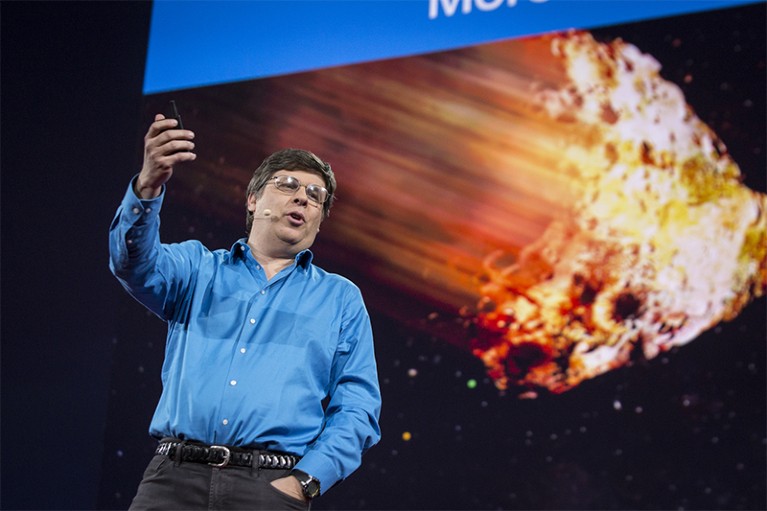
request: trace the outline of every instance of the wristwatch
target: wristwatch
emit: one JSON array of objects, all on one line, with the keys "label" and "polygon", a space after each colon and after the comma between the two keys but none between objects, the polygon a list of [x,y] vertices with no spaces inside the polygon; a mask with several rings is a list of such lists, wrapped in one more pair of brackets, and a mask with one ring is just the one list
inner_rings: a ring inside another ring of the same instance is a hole
[{"label": "wristwatch", "polygon": [[303,495],[310,500],[316,497],[320,494],[320,481],[316,478],[298,469],[293,469],[290,474],[297,478],[302,487]]}]

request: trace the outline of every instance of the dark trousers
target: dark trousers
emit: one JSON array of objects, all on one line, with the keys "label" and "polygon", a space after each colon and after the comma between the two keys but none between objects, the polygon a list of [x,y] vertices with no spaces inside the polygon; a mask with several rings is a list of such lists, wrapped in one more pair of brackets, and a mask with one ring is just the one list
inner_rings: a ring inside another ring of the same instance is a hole
[{"label": "dark trousers", "polygon": [[217,468],[203,463],[187,462],[178,463],[166,456],[156,454],[148,465],[129,510],[309,510],[309,504],[283,493],[272,486],[271,481],[288,475],[290,471],[271,469],[227,466],[223,468]]}]

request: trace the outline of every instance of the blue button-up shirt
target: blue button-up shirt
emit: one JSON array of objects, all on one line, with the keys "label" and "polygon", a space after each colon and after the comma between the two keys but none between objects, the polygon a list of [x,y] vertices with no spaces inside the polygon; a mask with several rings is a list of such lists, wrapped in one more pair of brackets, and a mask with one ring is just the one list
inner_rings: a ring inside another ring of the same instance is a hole
[{"label": "blue button-up shirt", "polygon": [[257,446],[304,456],[296,467],[320,479],[323,492],[358,468],[362,454],[379,440],[380,396],[370,321],[358,287],[344,277],[327,272],[312,264],[313,256],[308,249],[296,255],[295,263],[268,280],[243,238],[229,250],[209,250],[196,240],[164,245],[159,238],[159,213],[165,193],[153,200],[140,200],[130,185],[110,229],[110,269],[132,296],[169,324],[162,375],[163,390],[149,429],[154,437],[174,437],[233,446]]}]

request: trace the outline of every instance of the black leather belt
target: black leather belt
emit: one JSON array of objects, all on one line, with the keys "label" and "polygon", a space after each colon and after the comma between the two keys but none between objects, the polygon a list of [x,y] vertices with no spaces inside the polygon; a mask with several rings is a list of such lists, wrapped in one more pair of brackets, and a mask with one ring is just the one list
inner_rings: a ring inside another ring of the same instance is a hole
[{"label": "black leather belt", "polygon": [[180,455],[180,461],[187,462],[206,463],[215,467],[235,466],[274,469],[292,469],[299,461],[300,457],[292,455],[276,453],[262,450],[248,450],[234,447],[213,445],[209,446],[195,443],[187,443],[179,441],[161,441],[154,454],[167,456],[172,459],[177,461]]}]

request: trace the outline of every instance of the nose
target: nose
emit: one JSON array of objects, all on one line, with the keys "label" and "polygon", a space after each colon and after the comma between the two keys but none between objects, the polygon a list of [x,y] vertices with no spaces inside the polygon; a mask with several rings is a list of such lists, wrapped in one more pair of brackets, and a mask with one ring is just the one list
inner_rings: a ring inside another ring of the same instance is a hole
[{"label": "nose", "polygon": [[308,197],[306,194],[306,190],[304,186],[299,186],[299,188],[295,191],[292,199],[294,203],[301,205],[306,205],[308,202]]}]

